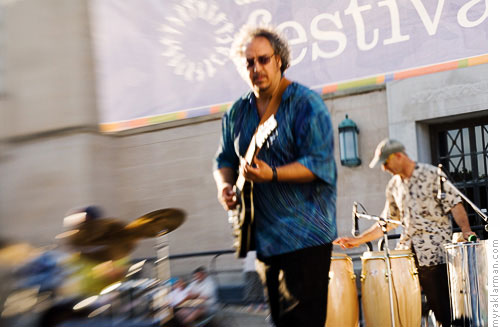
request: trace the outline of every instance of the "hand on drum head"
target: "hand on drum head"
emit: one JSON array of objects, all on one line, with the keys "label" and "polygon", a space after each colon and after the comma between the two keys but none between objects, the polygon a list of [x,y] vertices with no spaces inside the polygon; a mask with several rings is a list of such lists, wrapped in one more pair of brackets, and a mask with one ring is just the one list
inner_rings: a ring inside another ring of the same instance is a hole
[{"label": "hand on drum head", "polygon": [[333,242],[334,245],[338,245],[345,249],[348,248],[358,247],[362,242],[359,238],[353,237],[340,237],[333,241]]}]

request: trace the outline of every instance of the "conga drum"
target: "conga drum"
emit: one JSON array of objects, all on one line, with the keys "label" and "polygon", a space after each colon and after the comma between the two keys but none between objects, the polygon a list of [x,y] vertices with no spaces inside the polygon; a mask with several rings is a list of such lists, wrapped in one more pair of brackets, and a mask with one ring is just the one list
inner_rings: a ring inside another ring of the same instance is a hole
[{"label": "conga drum", "polygon": [[353,266],[351,258],[345,254],[341,253],[332,253],[329,277],[327,309],[326,327],[356,327],[359,323],[359,311],[356,284],[356,277],[353,270]]},{"label": "conga drum", "polygon": [[452,243],[445,245],[449,287],[453,325],[475,327],[488,325],[488,288],[487,241]]},{"label": "conga drum", "polygon": [[[417,271],[412,252],[409,250],[392,250],[390,253],[390,259],[393,283],[393,302],[395,326],[406,327],[417,327],[421,325],[421,294]],[[386,266],[384,252],[380,251],[376,252],[365,252],[362,257],[361,289],[362,295],[362,304],[365,322],[366,327],[380,327],[391,326],[391,317],[388,276]]]}]

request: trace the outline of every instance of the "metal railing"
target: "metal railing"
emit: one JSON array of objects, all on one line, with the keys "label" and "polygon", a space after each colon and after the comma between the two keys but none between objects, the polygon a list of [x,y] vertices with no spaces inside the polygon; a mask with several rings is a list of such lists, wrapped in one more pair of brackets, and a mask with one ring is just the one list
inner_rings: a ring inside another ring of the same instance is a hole
[{"label": "metal railing", "polygon": [[[213,256],[210,263],[210,267],[216,268],[216,260],[219,256],[227,254],[231,254],[235,253],[235,249],[225,249],[223,250],[204,251],[196,252],[192,252],[180,254],[175,254],[169,255],[169,260],[173,260],[197,257],[209,256]],[[138,258],[132,259],[133,263],[139,262],[144,260],[149,263],[153,263],[157,261],[157,257],[148,257],[144,258]],[[471,230],[476,232],[479,231],[484,231],[485,229],[483,225],[478,225],[474,226],[471,226]],[[377,242],[377,247],[379,251],[383,250],[384,243],[384,239],[382,238]],[[401,234],[389,234],[387,239],[396,239],[400,238]],[[360,260],[360,253],[354,253],[352,259],[355,260]],[[460,228],[453,228],[453,232],[461,232]],[[238,269],[234,269],[234,271],[238,271]],[[233,270],[228,270],[229,273]]]}]

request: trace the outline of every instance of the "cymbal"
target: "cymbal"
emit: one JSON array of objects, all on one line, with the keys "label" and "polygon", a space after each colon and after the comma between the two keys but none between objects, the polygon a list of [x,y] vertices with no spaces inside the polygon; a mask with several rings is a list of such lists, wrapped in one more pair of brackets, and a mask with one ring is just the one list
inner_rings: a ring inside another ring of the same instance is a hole
[{"label": "cymbal", "polygon": [[124,229],[126,223],[114,218],[101,218],[99,219],[86,221],[78,225],[73,229],[74,233],[68,233],[68,237],[65,237],[69,244],[75,246],[86,246],[107,245],[111,243],[125,241],[131,237]]},{"label": "cymbal", "polygon": [[181,209],[169,208],[167,209],[162,209],[151,212],[136,219],[127,225],[119,219],[113,218],[103,218],[87,220],[77,225],[72,229],[56,236],[56,238],[64,240],[73,250],[80,252],[82,256],[98,261],[118,260],[130,254],[133,250],[140,239],[145,238],[155,237],[164,232],[168,233],[179,227],[185,221],[185,214]]},{"label": "cymbal", "polygon": [[179,209],[173,208],[169,208],[165,209],[162,209],[150,212],[136,219],[124,227],[126,228],[124,229],[133,235],[140,237],[154,237],[163,232],[169,233],[179,227],[185,220],[185,212]]},{"label": "cymbal", "polygon": [[81,253],[81,255],[97,261],[118,260],[130,254],[135,247],[138,238],[131,234],[125,230],[125,223],[115,218],[100,218],[98,219],[85,221],[75,226],[73,230],[68,231],[55,237],[61,239],[67,243],[73,249]]},{"label": "cymbal", "polygon": [[133,251],[136,246],[136,241],[125,241],[127,242],[112,243],[105,245],[98,246],[94,246],[74,247],[74,249],[78,251],[81,256],[98,262],[113,261],[121,259],[129,255]]}]

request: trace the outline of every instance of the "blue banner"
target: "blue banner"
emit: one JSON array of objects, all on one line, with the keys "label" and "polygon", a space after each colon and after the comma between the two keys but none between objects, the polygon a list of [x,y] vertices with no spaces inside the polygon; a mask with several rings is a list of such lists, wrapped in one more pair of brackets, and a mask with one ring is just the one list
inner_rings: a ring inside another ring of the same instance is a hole
[{"label": "blue banner", "polygon": [[127,121],[179,112],[187,113],[179,117],[195,116],[206,113],[204,109],[233,101],[248,89],[228,56],[234,34],[245,24],[273,24],[287,36],[292,50],[292,66],[286,73],[287,77],[316,89],[328,84],[360,79],[372,76],[487,54],[487,26],[488,6],[486,0],[319,0],[312,1],[294,0],[227,0],[223,1],[199,0],[92,0],[91,4],[92,28],[95,52],[98,99],[101,123]]}]

